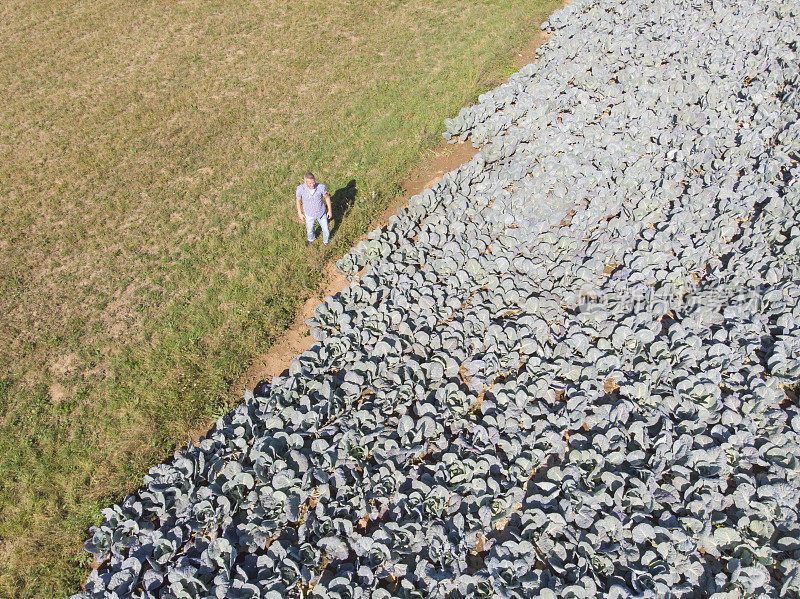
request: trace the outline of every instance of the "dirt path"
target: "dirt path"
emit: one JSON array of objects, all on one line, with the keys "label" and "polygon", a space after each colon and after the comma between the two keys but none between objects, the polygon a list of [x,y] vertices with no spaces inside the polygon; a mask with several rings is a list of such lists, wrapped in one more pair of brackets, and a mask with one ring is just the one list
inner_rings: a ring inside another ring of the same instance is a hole
[{"label": "dirt path", "polygon": [[[328,281],[318,293],[308,298],[298,312],[292,325],[285,330],[266,353],[256,357],[244,375],[232,385],[231,391],[241,398],[246,389],[252,389],[259,381],[280,375],[287,369],[293,358],[307,349],[315,342],[305,321],[313,316],[314,309],[324,298],[340,291],[348,285],[345,275],[339,272],[332,262],[327,265],[323,280]],[[434,185],[445,174],[471,159],[477,151],[470,142],[451,144],[443,142],[430,152],[423,165],[410,173],[402,185],[403,194],[390,204],[368,228],[368,232],[375,228],[385,226],[401,206],[407,206],[410,197]],[[530,44],[518,52],[513,64],[518,68],[533,61],[536,49],[549,39],[548,33],[540,32]]]}]

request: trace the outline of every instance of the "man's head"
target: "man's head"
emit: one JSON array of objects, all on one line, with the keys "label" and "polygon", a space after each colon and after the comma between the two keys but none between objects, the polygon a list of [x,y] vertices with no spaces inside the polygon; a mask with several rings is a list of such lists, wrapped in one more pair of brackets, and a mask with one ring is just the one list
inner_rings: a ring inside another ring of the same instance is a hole
[{"label": "man's head", "polygon": [[313,173],[309,171],[305,173],[304,177],[304,181],[307,186],[309,189],[313,189],[315,184],[315,178]]}]

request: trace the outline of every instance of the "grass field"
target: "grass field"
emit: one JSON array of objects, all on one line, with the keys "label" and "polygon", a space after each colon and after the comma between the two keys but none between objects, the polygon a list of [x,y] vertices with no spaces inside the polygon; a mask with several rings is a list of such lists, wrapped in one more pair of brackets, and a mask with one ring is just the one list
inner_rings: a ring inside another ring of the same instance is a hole
[{"label": "grass field", "polygon": [[[321,267],[349,247],[398,191],[398,182],[438,139],[443,120],[510,73],[510,52],[532,38],[556,2],[541,0],[220,1],[12,0],[0,8],[0,278],[0,597],[62,597],[76,590],[90,567],[81,549],[89,524],[98,520],[100,509],[136,487],[146,469],[238,401],[229,388],[255,354],[263,352],[292,318],[295,306],[319,284]],[[293,190],[308,167],[333,191],[336,226],[330,247],[305,248],[302,226],[295,222]]]}]

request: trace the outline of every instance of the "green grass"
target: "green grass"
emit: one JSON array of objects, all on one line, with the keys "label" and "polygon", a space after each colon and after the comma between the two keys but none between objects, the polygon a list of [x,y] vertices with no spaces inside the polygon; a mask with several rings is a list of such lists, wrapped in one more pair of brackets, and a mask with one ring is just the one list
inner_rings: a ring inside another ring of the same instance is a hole
[{"label": "green grass", "polygon": [[[438,140],[443,121],[510,72],[511,52],[533,38],[555,2],[542,0],[276,1],[237,3],[217,1],[13,1],[4,5],[0,25],[0,217],[0,595],[4,597],[63,597],[75,590],[88,573],[89,561],[81,549],[89,525],[100,520],[100,509],[136,488],[147,469],[240,400],[230,389],[253,357],[264,351],[292,319],[297,305],[320,285],[322,267],[350,247],[398,191],[398,182]],[[329,248],[303,246],[303,227],[294,221],[294,188],[309,167],[334,193],[337,225]]]}]

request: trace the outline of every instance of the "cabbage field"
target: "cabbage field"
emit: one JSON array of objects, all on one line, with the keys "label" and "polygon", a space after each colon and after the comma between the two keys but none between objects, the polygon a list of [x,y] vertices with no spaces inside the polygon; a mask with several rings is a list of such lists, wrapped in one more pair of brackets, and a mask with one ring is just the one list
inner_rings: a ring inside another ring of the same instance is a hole
[{"label": "cabbage field", "polygon": [[339,260],[340,269],[359,278],[318,307],[310,324],[317,343],[293,361],[289,373],[218,421],[207,437],[151,470],[139,492],[105,511],[85,547],[100,563],[76,598],[125,597],[267,599],[310,596],[341,599],[521,597],[797,597],[800,592],[800,306],[800,122],[800,5],[795,1],[575,0],[543,25],[554,33],[537,60],[446,123],[446,139],[469,139],[482,150]]}]

